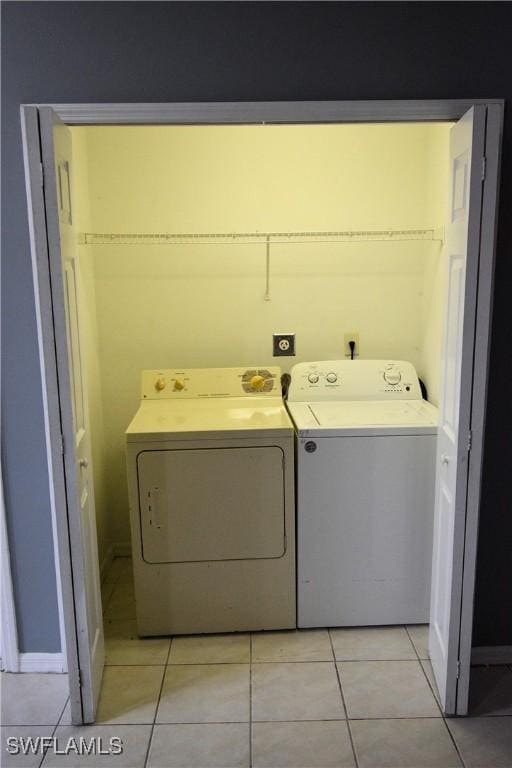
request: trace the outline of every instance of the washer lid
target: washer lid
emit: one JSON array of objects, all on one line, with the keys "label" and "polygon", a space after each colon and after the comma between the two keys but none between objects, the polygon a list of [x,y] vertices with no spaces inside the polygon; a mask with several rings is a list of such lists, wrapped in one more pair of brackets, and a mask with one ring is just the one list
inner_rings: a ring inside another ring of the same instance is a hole
[{"label": "washer lid", "polygon": [[288,408],[297,428],[303,433],[332,436],[338,433],[347,436],[354,434],[396,434],[409,433],[412,429],[416,434],[433,433],[437,432],[438,413],[436,408],[426,401],[421,400],[403,401],[348,401],[334,402],[288,403]]},{"label": "washer lid", "polygon": [[346,401],[344,402],[316,402],[308,405],[319,426],[330,427],[388,426],[437,426],[437,413],[433,413],[433,407],[423,401]]}]

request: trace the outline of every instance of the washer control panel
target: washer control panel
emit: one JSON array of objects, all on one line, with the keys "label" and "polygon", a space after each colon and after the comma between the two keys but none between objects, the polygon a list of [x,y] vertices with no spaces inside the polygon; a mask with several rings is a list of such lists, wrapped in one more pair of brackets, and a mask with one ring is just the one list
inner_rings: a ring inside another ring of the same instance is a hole
[{"label": "washer control panel", "polygon": [[142,372],[142,400],[169,399],[206,398],[265,396],[281,397],[280,383],[281,369],[275,366],[266,368],[231,368],[147,370]]},{"label": "washer control panel", "polygon": [[396,360],[337,360],[295,364],[291,370],[291,382],[288,395],[289,402],[333,400],[369,400],[422,399],[421,390],[416,370],[411,362]]}]

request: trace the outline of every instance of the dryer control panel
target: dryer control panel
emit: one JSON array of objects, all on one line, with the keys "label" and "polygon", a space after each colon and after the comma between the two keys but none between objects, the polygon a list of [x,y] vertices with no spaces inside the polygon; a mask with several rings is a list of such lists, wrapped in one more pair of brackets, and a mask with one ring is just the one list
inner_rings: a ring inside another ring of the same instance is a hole
[{"label": "dryer control panel", "polygon": [[270,396],[274,398],[281,397],[280,378],[282,369],[274,367],[222,368],[200,368],[148,370],[142,372],[142,400],[238,397]]},{"label": "dryer control panel", "polygon": [[410,362],[395,360],[335,360],[296,364],[291,370],[291,382],[288,394],[288,402],[340,400],[407,400],[422,399],[421,389],[415,368]]}]

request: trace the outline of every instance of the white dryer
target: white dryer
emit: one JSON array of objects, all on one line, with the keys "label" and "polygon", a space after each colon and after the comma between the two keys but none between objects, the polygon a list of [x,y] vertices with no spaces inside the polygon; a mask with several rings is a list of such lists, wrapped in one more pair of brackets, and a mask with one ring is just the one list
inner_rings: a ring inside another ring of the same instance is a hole
[{"label": "white dryer", "polygon": [[154,370],[142,372],[142,402],[126,433],[131,530],[138,632],[142,635],[222,632],[285,628],[296,626],[294,484],[294,430],[281,398],[280,369],[218,369]]},{"label": "white dryer", "polygon": [[287,405],[296,427],[298,622],[299,627],[380,625],[428,622],[429,615],[435,478],[435,460],[437,425],[437,409],[422,398],[418,377],[412,364],[403,361],[349,360],[300,363],[293,367]]}]

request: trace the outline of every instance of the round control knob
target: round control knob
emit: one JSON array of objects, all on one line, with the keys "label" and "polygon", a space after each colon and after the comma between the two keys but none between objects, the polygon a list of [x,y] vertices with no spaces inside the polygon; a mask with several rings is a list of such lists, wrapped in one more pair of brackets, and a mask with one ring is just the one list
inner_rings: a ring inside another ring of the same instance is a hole
[{"label": "round control knob", "polygon": [[383,375],[386,383],[393,386],[397,385],[401,379],[401,374],[399,370],[395,368],[390,369],[385,371]]},{"label": "round control knob", "polygon": [[304,446],[306,452],[311,453],[315,452],[317,449],[317,444],[313,441],[307,441]]},{"label": "round control knob", "polygon": [[180,379],[176,379],[174,383],[174,390],[179,391],[183,390],[185,386],[185,385],[184,381]]},{"label": "round control knob", "polygon": [[313,384],[314,384],[318,383],[319,379],[319,378],[318,374],[314,373],[310,373],[308,376],[308,381]]},{"label": "round control knob", "polygon": [[337,380],[337,374],[334,372],[329,372],[326,376],[326,380],[330,383],[335,383]]},{"label": "round control knob", "polygon": [[166,381],[164,377],[162,376],[157,379],[154,386],[157,391],[161,391],[165,388],[166,384]]},{"label": "round control knob", "polygon": [[250,380],[250,384],[252,389],[256,391],[261,391],[264,386],[265,382],[265,378],[263,376],[259,375],[254,375]]}]

